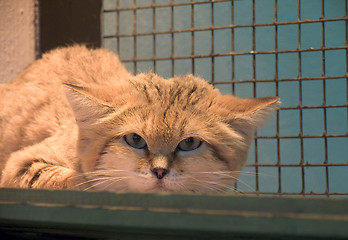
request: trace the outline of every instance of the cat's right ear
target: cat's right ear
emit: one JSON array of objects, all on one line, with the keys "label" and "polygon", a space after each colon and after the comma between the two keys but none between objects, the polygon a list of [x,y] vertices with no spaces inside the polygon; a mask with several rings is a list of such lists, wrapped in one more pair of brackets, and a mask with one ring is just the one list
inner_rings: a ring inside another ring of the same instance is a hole
[{"label": "cat's right ear", "polygon": [[234,129],[238,129],[242,132],[252,131],[257,128],[265,124],[270,117],[271,117],[273,112],[278,109],[280,102],[279,97],[267,97],[251,98],[241,99],[237,97],[230,95],[224,95],[216,99],[220,107],[220,114],[224,115],[228,122]]},{"label": "cat's right ear", "polygon": [[109,114],[113,112],[113,108],[101,102],[92,96],[89,89],[69,84],[64,84],[64,89],[66,96],[75,116],[76,121],[79,126],[92,124],[105,117]]}]

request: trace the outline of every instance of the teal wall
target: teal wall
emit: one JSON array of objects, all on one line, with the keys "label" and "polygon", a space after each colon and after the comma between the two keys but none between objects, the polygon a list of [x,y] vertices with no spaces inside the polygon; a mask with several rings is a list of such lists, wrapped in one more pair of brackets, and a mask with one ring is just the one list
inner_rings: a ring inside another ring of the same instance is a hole
[{"label": "teal wall", "polygon": [[[189,4],[191,0],[136,0],[104,0],[103,29],[103,45],[120,55],[129,70],[137,73],[151,70],[166,78],[176,75],[191,73],[198,75],[211,82],[225,94],[234,94],[241,97],[255,97],[279,95],[282,102],[281,109],[266,127],[258,131],[257,138],[250,151],[248,162],[250,166],[245,168],[237,187],[241,192],[294,193],[348,193],[347,81],[347,9],[347,0],[304,0],[300,1],[294,0],[258,0],[218,1],[214,3],[196,0],[194,5]],[[158,6],[151,9],[152,2]],[[325,168],[325,162],[332,165]],[[133,1],[137,9],[132,9]],[[120,11],[115,11],[117,3]],[[301,162],[308,165],[301,167]],[[300,133],[306,137],[301,139]],[[173,7],[167,5],[173,2]],[[326,131],[327,137],[322,136]],[[258,167],[254,167],[256,160]]]}]

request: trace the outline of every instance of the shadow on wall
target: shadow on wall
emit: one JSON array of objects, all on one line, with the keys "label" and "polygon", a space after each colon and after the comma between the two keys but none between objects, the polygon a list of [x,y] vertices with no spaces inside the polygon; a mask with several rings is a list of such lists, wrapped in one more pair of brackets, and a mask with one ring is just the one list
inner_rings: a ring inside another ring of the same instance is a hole
[{"label": "shadow on wall", "polygon": [[59,46],[65,46],[77,43],[85,44],[91,47],[101,47],[101,41],[100,13],[101,9],[101,0],[62,0],[50,1],[26,0],[4,1],[0,0],[0,82],[7,82],[12,79],[43,53]]},{"label": "shadow on wall", "polygon": [[43,53],[56,47],[70,45],[76,43],[82,43],[92,47],[101,47],[101,26],[100,18],[101,4],[101,0],[58,0],[56,1],[39,1],[40,25],[40,52]]}]

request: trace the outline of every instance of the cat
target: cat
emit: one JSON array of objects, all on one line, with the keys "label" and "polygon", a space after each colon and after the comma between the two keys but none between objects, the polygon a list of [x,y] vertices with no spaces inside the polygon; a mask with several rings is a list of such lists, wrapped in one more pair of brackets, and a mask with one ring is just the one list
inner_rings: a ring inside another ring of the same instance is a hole
[{"label": "cat", "polygon": [[0,153],[1,187],[122,191],[145,192],[227,192],[233,185],[246,161],[249,147],[253,138],[255,129],[265,122],[280,103],[278,97],[268,97],[243,99],[230,95],[223,95],[209,83],[193,75],[177,76],[166,80],[151,72],[134,75],[130,74],[119,60],[118,56],[104,49],[88,49],[84,46],[76,45],[54,49],[32,64],[10,83],[0,85]]}]

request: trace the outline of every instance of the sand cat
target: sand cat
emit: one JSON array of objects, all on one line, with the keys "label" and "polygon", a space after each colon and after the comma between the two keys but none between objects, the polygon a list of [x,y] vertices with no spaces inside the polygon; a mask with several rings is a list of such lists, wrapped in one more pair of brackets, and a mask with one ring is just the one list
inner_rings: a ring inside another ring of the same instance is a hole
[{"label": "sand cat", "polygon": [[205,81],[192,75],[179,76],[166,80],[151,72],[134,76],[127,71],[116,55],[102,49],[89,50],[82,45],[52,50],[26,69],[10,83],[0,85],[0,155],[1,187],[97,190],[149,192],[221,192],[230,189],[237,178],[245,162],[255,129],[263,123],[279,105],[279,100],[276,96],[250,99],[242,99],[229,95],[221,95],[219,91]]}]

